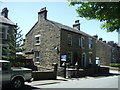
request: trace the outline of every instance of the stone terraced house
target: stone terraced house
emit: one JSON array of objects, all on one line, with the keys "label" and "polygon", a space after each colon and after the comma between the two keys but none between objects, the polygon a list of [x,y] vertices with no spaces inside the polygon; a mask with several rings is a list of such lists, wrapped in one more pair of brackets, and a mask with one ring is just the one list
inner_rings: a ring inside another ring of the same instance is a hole
[{"label": "stone terraced house", "polygon": [[16,29],[13,29],[17,26],[8,18],[8,9],[6,8],[4,8],[0,14],[0,59],[5,59],[1,57],[4,55],[8,55],[9,52],[5,52],[7,53],[3,52],[3,48],[9,48],[9,47],[8,43],[11,42],[9,39],[11,36],[12,35],[14,34],[14,30]]},{"label": "stone terraced house", "polygon": [[47,68],[51,68],[52,63],[57,63],[59,69],[62,65],[61,56],[66,55],[67,59],[66,62],[67,66],[72,67],[73,67],[77,64],[78,67],[81,68],[87,68],[94,67],[95,65],[95,55],[96,51],[95,48],[95,44],[96,38],[93,37],[85,33],[80,30],[80,25],[79,20],[75,21],[75,24],[73,24],[73,28],[59,23],[54,21],[50,20],[47,19],[47,12],[46,8],[42,8],[38,14],[38,20],[36,23],[26,35],[24,49],[25,47],[25,52],[24,50],[25,56],[29,59],[31,59],[32,58],[36,66],[42,66]]}]

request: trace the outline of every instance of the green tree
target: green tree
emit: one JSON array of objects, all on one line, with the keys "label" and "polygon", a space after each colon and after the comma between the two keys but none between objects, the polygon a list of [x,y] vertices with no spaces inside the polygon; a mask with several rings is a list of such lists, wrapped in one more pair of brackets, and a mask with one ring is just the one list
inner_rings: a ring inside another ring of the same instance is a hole
[{"label": "green tree", "polygon": [[22,47],[23,35],[21,34],[22,32],[23,31],[19,29],[21,28],[17,27],[19,26],[15,27],[10,26],[9,29],[8,34],[9,32],[7,40],[7,47],[3,48],[3,52],[6,54],[4,56],[3,54],[3,58],[8,60],[11,61],[13,67],[14,66],[19,66],[21,61],[19,61],[25,58],[25,57],[21,55],[17,55],[16,53],[18,52],[22,52],[23,51]]},{"label": "green tree", "polygon": [[[5,43],[7,46],[2,48],[4,50],[1,52],[5,53],[2,55],[3,59],[6,59],[12,62],[14,59],[15,61],[16,55],[15,56],[16,52],[16,47],[15,49],[16,45],[16,27],[10,26],[9,27],[8,33],[10,34],[7,34],[7,41]],[[4,43],[4,39],[3,42]]]},{"label": "green tree", "polygon": [[78,14],[78,16],[83,18],[83,17],[89,20],[94,19],[98,20],[103,22],[103,25],[101,25],[101,29],[102,28],[107,30],[107,32],[112,32],[116,30],[117,32],[120,28],[120,1],[119,3],[117,2],[76,2],[68,1],[70,2],[70,6],[75,6],[75,5],[77,6],[76,10]]}]

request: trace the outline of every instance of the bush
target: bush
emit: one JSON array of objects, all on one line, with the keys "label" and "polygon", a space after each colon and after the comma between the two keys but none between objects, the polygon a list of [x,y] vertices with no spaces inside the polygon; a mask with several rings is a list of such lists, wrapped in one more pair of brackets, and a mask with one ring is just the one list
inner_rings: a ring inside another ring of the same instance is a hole
[{"label": "bush", "polygon": [[113,67],[120,67],[120,63],[111,63],[110,66]]}]

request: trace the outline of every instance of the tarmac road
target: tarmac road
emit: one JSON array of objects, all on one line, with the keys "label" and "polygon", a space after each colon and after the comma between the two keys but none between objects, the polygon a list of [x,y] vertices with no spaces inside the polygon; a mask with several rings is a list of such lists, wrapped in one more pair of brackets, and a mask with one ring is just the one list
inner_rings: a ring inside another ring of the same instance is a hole
[{"label": "tarmac road", "polygon": [[46,85],[40,86],[39,85],[34,87],[41,88],[118,88],[118,76],[109,76],[111,77],[106,77],[94,79],[92,78],[93,79],[79,80],[70,81],[59,83]]}]

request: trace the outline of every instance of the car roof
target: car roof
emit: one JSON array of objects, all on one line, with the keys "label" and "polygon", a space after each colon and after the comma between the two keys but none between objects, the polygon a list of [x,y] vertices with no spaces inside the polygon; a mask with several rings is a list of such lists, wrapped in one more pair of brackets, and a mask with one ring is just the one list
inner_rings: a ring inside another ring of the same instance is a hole
[{"label": "car roof", "polygon": [[11,61],[4,60],[0,60],[0,64],[2,62],[9,62]]}]

